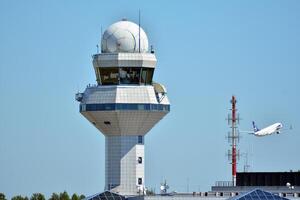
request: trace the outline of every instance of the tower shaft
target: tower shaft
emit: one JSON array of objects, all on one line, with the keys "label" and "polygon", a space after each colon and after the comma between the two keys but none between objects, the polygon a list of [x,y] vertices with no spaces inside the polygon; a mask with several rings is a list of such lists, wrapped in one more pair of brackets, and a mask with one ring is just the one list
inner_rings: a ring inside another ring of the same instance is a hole
[{"label": "tower shaft", "polygon": [[136,190],[143,190],[144,186],[144,136],[129,136],[124,135],[120,136],[105,136],[105,159],[106,163],[105,168],[105,190],[109,190],[128,195],[136,194]]}]

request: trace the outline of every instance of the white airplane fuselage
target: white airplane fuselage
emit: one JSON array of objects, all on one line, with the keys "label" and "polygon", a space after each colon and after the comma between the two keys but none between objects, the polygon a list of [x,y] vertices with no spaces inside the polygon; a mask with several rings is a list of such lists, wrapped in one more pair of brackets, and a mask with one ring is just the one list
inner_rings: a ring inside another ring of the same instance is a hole
[{"label": "white airplane fuselage", "polygon": [[262,129],[255,132],[254,133],[255,136],[263,136],[270,135],[275,133],[279,134],[280,133],[280,129],[283,127],[282,123],[276,123],[274,124],[273,124],[267,127]]}]

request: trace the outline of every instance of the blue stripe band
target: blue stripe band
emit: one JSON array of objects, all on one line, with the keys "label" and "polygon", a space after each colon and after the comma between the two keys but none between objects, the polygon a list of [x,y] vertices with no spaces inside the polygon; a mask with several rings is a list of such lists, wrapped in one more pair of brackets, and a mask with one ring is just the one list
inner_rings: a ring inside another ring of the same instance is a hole
[{"label": "blue stripe band", "polygon": [[169,112],[170,110],[170,105],[158,104],[135,104],[117,103],[112,103],[107,104],[81,104],[80,107],[80,112],[89,111],[105,111],[124,110],[140,110],[159,111],[164,111]]}]

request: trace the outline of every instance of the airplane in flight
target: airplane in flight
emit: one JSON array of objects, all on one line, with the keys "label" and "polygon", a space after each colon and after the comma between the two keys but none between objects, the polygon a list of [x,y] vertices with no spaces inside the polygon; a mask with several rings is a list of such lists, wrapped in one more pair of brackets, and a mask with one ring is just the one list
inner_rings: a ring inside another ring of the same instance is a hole
[{"label": "airplane in flight", "polygon": [[[251,134],[257,136],[265,136],[273,134],[280,134],[283,127],[282,123],[275,123],[262,129],[259,129],[256,125],[254,121],[252,123],[253,127],[253,131],[247,131],[248,134]],[[292,129],[292,127],[289,128]],[[243,130],[242,132],[244,132]]]}]

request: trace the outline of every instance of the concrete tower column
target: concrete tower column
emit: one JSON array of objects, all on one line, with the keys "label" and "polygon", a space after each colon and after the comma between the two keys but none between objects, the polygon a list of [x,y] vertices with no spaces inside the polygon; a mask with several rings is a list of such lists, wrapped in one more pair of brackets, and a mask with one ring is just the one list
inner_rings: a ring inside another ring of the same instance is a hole
[{"label": "concrete tower column", "polygon": [[139,189],[143,190],[144,182],[144,136],[106,136],[105,139],[105,176],[105,189],[108,190],[116,191],[120,193],[125,194],[129,192],[130,194],[135,193]]}]

